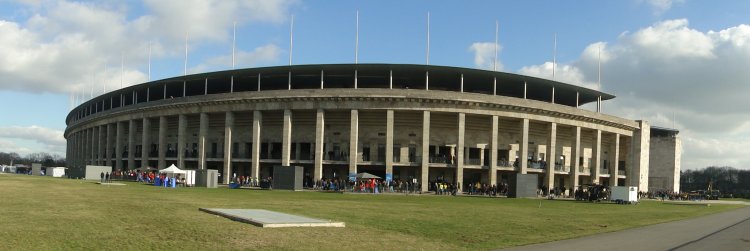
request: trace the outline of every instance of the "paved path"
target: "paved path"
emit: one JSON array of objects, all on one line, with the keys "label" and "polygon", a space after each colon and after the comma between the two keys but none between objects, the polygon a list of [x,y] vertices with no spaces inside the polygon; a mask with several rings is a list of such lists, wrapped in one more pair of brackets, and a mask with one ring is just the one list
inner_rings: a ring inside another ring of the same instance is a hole
[{"label": "paved path", "polygon": [[589,236],[573,239],[530,245],[513,248],[506,250],[605,250],[609,251],[622,250],[632,251],[639,250],[750,250],[750,207],[745,207],[731,211],[679,221],[665,223],[620,231]]}]

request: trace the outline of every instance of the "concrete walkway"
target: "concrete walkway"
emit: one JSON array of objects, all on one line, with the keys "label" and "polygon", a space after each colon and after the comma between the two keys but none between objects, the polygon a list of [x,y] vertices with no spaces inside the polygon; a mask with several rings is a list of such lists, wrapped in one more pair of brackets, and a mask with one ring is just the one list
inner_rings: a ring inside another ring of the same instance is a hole
[{"label": "concrete walkway", "polygon": [[511,248],[506,250],[605,250],[609,251],[622,250],[630,251],[637,250],[750,250],[750,206],[734,210],[706,216],[679,221],[665,223],[620,231],[589,236],[578,238]]}]

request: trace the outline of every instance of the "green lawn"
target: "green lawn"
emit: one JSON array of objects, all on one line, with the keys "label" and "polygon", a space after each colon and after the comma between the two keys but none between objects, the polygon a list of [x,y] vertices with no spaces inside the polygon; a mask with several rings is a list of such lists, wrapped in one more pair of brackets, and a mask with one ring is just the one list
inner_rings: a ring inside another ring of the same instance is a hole
[{"label": "green lawn", "polygon": [[[95,249],[211,249],[283,249],[350,250],[366,248],[372,250],[428,249],[433,250],[490,249],[570,238],[710,214],[739,207],[735,205],[688,206],[663,204],[653,200],[629,206],[604,203],[472,197],[341,194],[330,193],[190,188],[167,189],[127,182],[127,186],[103,186],[90,182],[55,178],[0,174],[0,250]],[[297,228],[265,229],[200,212],[199,207],[226,208],[259,208],[345,222],[346,228]]]}]

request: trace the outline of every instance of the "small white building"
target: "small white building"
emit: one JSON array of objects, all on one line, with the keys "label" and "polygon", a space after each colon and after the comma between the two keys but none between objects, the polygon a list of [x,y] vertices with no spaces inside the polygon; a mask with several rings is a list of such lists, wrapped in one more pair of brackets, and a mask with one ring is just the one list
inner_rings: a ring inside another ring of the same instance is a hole
[{"label": "small white building", "polygon": [[61,177],[65,176],[65,167],[47,167],[46,170],[46,175],[48,176],[57,177]]}]

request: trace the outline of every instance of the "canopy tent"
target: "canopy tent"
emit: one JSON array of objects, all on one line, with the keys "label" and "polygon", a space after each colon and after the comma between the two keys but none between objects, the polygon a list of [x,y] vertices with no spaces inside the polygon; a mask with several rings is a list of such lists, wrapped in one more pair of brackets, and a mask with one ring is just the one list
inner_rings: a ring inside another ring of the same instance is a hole
[{"label": "canopy tent", "polygon": [[194,170],[184,170],[180,169],[173,164],[168,167],[164,169],[159,170],[159,173],[163,174],[167,174],[168,176],[175,177],[182,177],[185,181],[185,185],[188,186],[193,186],[195,183],[195,179],[196,171]]},{"label": "canopy tent", "polygon": [[363,173],[359,173],[355,176],[359,179],[381,179],[381,177],[365,172],[361,172]]},{"label": "canopy tent", "polygon": [[185,171],[180,169],[173,164],[167,168],[159,170],[159,173],[172,174],[184,174],[187,172]]}]

